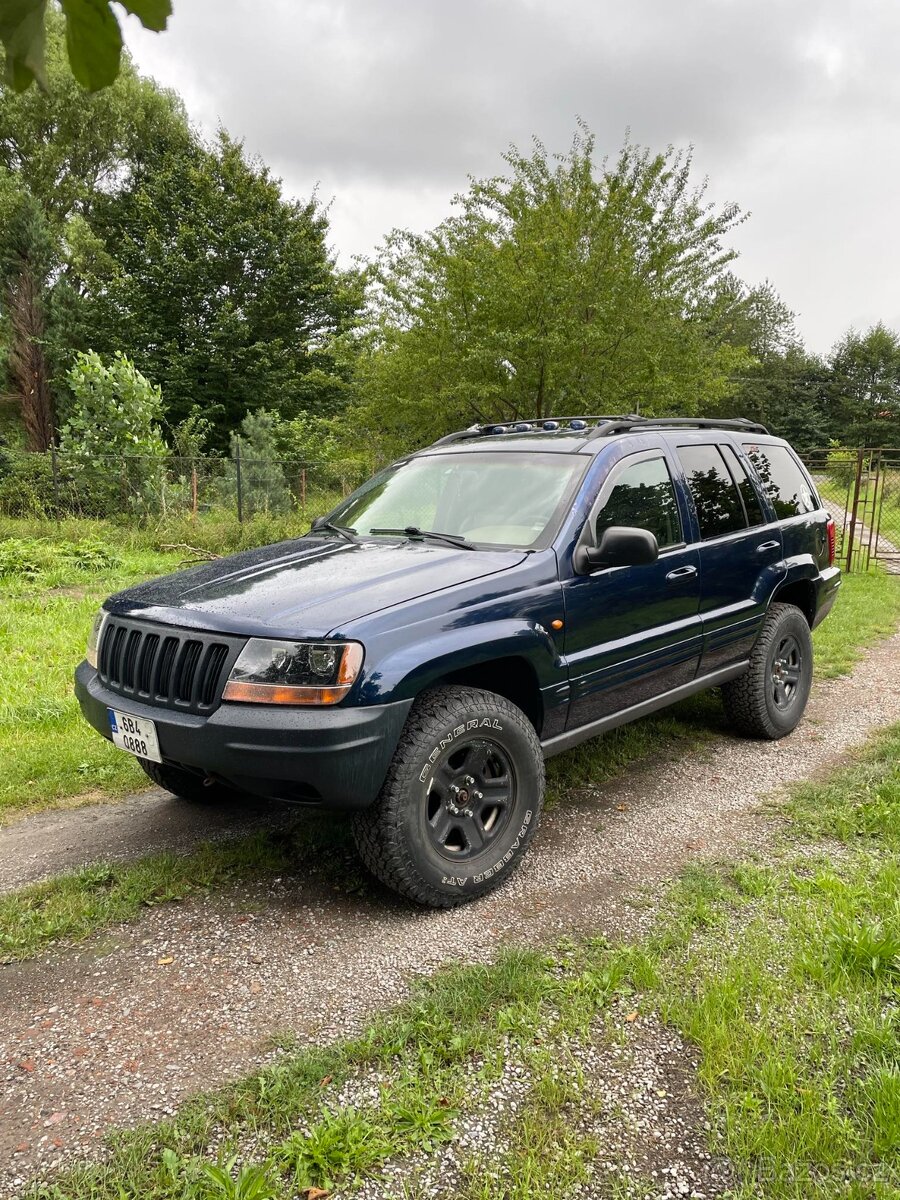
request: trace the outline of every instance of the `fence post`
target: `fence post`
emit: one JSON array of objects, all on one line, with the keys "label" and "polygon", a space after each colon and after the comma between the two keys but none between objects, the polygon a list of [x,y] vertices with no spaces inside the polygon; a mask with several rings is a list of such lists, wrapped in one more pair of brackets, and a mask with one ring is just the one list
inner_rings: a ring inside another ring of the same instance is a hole
[{"label": "fence post", "polygon": [[301,488],[301,509],[305,512],[306,507],[307,487],[306,467],[301,469],[301,476],[300,480]]},{"label": "fence post", "polygon": [[53,492],[54,514],[58,521],[60,517],[59,486],[59,470],[57,454],[57,449],[55,443],[51,443],[50,447],[52,472]]},{"label": "fence post", "polygon": [[855,532],[857,521],[857,515],[864,462],[864,449],[860,448],[857,453],[856,475],[853,498],[850,514],[850,520],[848,533],[846,557],[846,568],[848,575],[852,570]]},{"label": "fence post", "polygon": [[198,514],[198,481],[196,460],[192,458],[191,478],[192,515],[195,520]]},{"label": "fence post", "polygon": [[236,435],[235,445],[236,483],[237,514],[239,523],[243,522],[242,470],[241,467],[241,438]]}]

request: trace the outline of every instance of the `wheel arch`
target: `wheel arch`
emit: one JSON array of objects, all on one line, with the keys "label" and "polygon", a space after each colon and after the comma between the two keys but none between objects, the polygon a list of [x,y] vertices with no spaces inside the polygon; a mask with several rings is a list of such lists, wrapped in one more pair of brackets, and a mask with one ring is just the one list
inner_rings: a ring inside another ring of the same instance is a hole
[{"label": "wheel arch", "polygon": [[811,628],[814,622],[816,610],[816,592],[814,583],[811,579],[803,578],[784,581],[778,586],[773,594],[771,603],[781,603],[790,604],[798,608],[803,614]]}]

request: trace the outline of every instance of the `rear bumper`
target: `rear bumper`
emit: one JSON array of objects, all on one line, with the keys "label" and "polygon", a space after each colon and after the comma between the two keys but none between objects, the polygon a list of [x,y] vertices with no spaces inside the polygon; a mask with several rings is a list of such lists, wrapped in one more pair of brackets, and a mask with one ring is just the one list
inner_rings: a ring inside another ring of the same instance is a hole
[{"label": "rear bumper", "polygon": [[163,759],[220,778],[244,790],[288,801],[353,809],[363,808],[374,801],[382,785],[412,702],[408,700],[383,705],[322,708],[291,708],[266,705],[224,703],[207,717],[137,703],[105,689],[90,664],[83,661],[75,673],[75,692],[85,718],[101,735],[110,738],[107,709],[111,707],[154,721]]},{"label": "rear bumper", "polygon": [[816,595],[815,612],[811,628],[815,629],[827,616],[833,606],[841,584],[841,571],[839,567],[834,566],[824,569],[815,581]]}]

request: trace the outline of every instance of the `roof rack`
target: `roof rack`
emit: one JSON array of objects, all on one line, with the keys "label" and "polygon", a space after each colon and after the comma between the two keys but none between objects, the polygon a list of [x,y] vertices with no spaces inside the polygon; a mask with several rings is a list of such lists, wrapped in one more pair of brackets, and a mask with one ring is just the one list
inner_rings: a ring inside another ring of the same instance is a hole
[{"label": "roof rack", "polygon": [[583,434],[587,441],[633,430],[677,428],[692,429],[729,429],[766,434],[770,431],[763,425],[744,418],[712,418],[642,417],[635,414],[599,415],[563,416],[530,421],[520,420],[473,425],[469,428],[451,433],[433,442],[429,448],[483,436],[513,433],[540,432],[566,432]]}]

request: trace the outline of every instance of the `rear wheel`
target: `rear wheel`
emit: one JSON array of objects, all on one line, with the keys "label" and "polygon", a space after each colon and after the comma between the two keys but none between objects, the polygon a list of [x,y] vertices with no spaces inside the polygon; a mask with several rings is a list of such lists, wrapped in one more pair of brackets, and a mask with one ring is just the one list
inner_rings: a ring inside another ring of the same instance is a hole
[{"label": "rear wheel", "polygon": [[357,816],[353,829],[360,854],[369,869],[388,886],[420,904],[447,908],[486,893],[505,879],[521,859],[536,830],[543,800],[544,784],[543,756],[535,730],[522,710],[495,693],[466,687],[445,687],[423,694],[412,708],[383,787],[375,804]]},{"label": "rear wheel", "polygon": [[723,686],[722,690],[726,713],[737,730],[747,736],[775,740],[792,732],[803,716],[810,692],[813,672],[813,649],[809,625],[803,613],[791,604],[773,603],[770,608],[752,653],[748,673]]},{"label": "rear wheel", "polygon": [[202,775],[168,763],[158,763],[139,758],[139,763],[148,777],[158,786],[187,801],[208,804],[234,799],[236,792],[223,784],[216,782],[207,785]]}]

